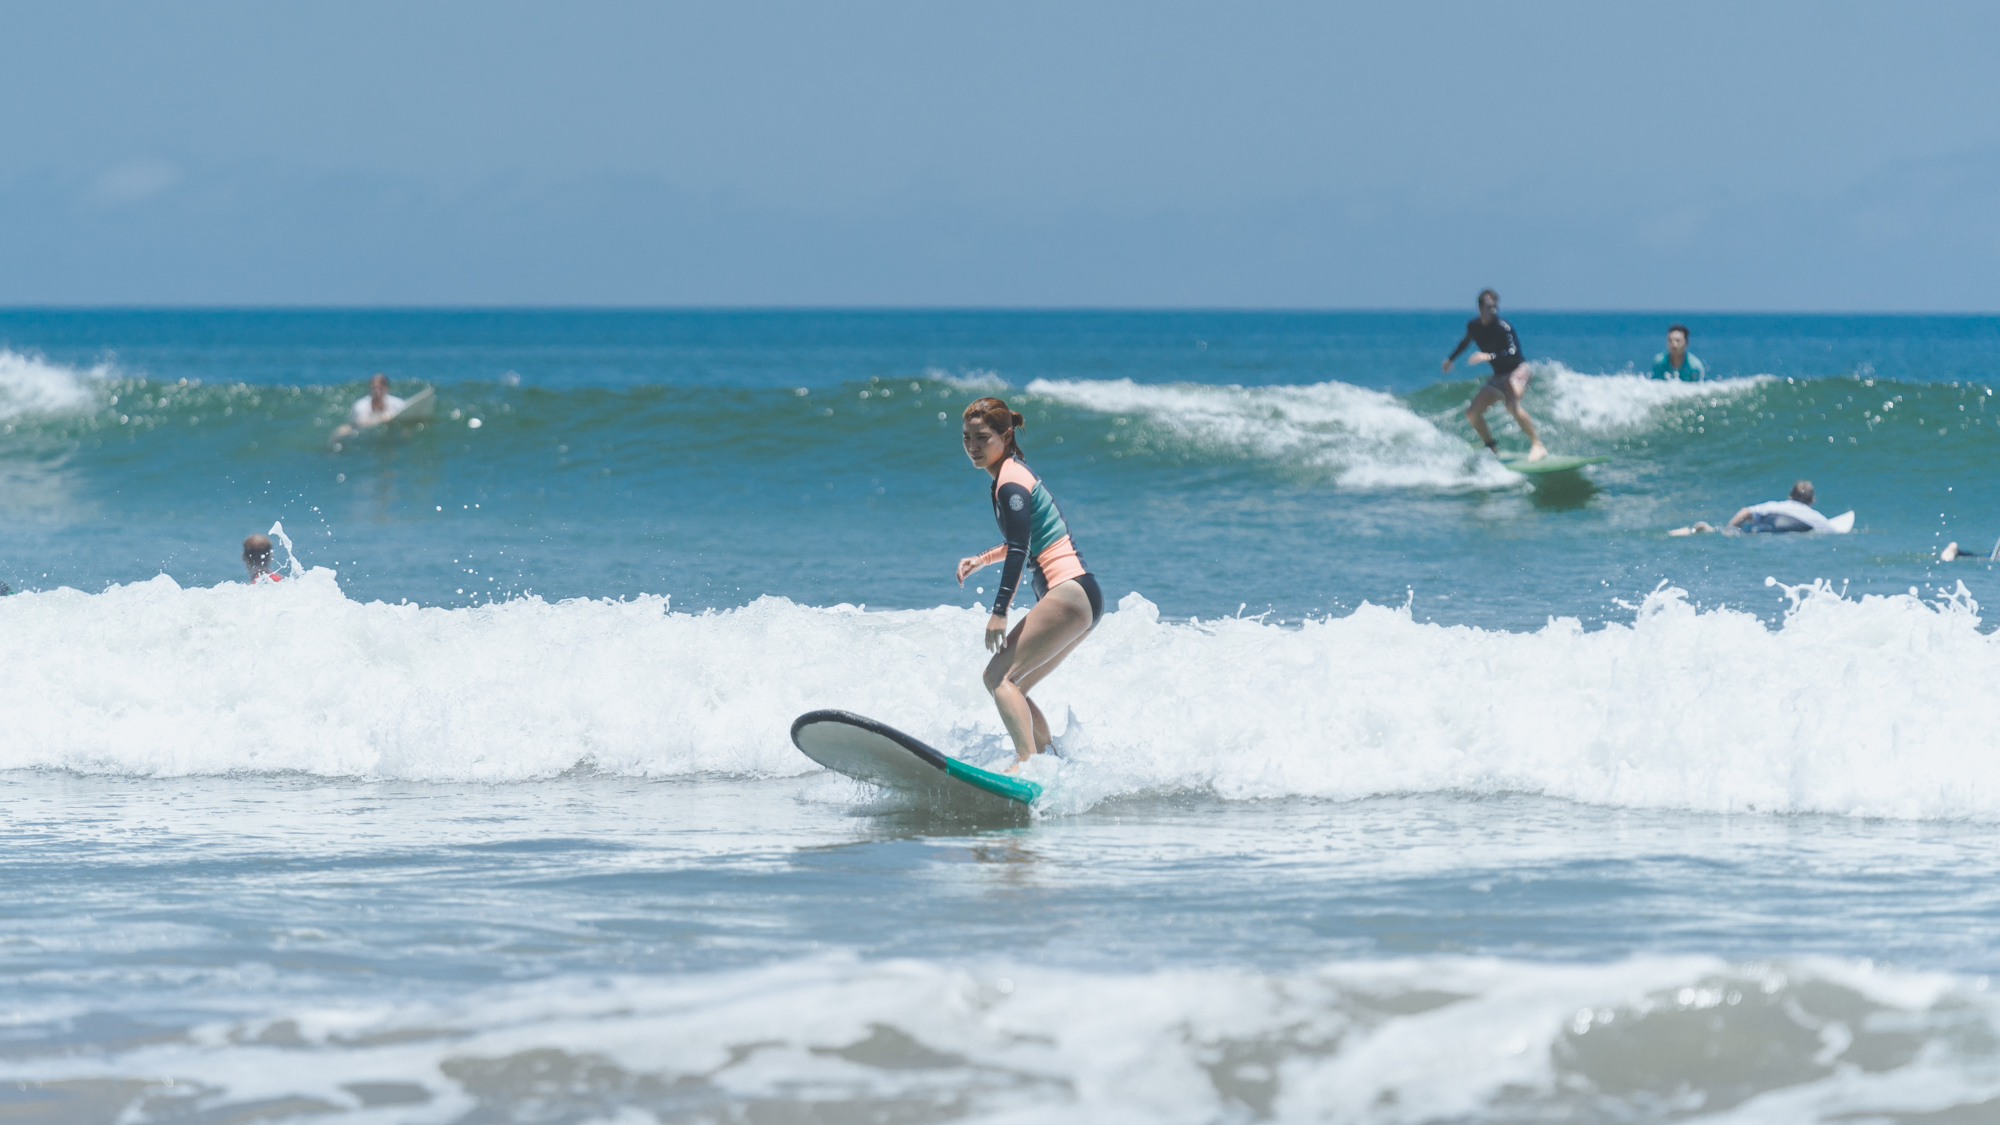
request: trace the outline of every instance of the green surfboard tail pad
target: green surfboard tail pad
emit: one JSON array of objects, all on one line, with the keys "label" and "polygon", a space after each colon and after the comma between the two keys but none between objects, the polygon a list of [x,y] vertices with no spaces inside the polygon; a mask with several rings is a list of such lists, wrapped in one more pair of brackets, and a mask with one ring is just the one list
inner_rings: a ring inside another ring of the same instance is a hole
[{"label": "green surfboard tail pad", "polygon": [[944,754],[913,737],[870,718],[839,710],[816,710],[797,717],[791,728],[791,740],[806,756],[821,765],[858,780],[891,789],[934,795],[946,800],[971,796],[1029,805],[1043,793],[1038,783],[984,770]]},{"label": "green surfboard tail pad", "polygon": [[1612,457],[1604,455],[1581,457],[1568,457],[1551,455],[1538,461],[1529,461],[1523,456],[1500,459],[1503,466],[1518,473],[1529,475],[1574,472],[1588,465],[1610,462]]}]

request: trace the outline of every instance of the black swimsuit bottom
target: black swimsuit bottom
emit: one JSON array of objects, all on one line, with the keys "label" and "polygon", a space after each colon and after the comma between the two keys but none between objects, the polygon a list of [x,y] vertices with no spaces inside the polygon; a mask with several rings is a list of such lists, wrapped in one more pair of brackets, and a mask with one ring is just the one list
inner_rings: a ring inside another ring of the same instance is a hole
[{"label": "black swimsuit bottom", "polygon": [[[1092,613],[1091,627],[1094,629],[1104,615],[1104,604],[1102,592],[1093,574],[1086,572],[1073,580],[1078,584],[1086,594]],[[1047,596],[1048,587],[1037,567],[1032,578],[1038,599]]]}]

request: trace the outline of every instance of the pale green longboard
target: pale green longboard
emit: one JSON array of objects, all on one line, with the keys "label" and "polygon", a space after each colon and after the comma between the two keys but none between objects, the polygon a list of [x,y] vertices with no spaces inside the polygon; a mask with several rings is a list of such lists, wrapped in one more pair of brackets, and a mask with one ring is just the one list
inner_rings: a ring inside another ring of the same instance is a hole
[{"label": "pale green longboard", "polygon": [[1588,465],[1612,461],[1610,456],[1567,457],[1551,455],[1538,461],[1528,461],[1525,456],[1501,459],[1503,466],[1518,473],[1532,475],[1573,472]]},{"label": "pale green longboard", "polygon": [[426,387],[406,400],[404,407],[389,420],[392,422],[407,423],[431,421],[434,416],[436,405],[433,388]]},{"label": "pale green longboard", "polygon": [[802,715],[793,722],[790,735],[796,746],[813,761],[855,779],[888,788],[936,795],[944,800],[966,797],[988,802],[998,799],[1026,806],[1043,792],[1039,784],[984,770],[945,755],[912,737],[869,718],[838,710],[819,710]]}]

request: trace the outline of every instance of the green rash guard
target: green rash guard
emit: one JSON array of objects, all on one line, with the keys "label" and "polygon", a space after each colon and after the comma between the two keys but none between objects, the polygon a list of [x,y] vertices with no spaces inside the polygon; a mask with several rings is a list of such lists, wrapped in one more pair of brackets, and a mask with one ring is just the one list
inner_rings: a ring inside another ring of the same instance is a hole
[{"label": "green rash guard", "polygon": [[1665,352],[1659,353],[1653,363],[1651,373],[1652,379],[1672,380],[1677,378],[1681,381],[1690,382],[1705,381],[1706,372],[1703,363],[1691,352],[1684,352],[1684,364],[1677,370],[1669,364],[1669,353]]}]

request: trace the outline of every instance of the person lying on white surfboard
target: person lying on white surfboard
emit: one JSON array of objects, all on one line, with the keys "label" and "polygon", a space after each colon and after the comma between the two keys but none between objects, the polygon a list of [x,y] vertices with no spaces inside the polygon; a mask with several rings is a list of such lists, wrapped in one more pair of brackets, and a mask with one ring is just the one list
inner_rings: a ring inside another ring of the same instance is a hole
[{"label": "person lying on white surfboard", "polygon": [[[1791,488],[1788,500],[1767,502],[1742,508],[1727,522],[1725,530],[1753,533],[1823,532],[1842,534],[1852,530],[1853,511],[1829,519],[1812,507],[1815,497],[1813,485],[1808,480],[1798,480]],[[1690,526],[1671,530],[1669,535],[1682,536],[1718,530],[1705,522],[1699,521]]]}]

